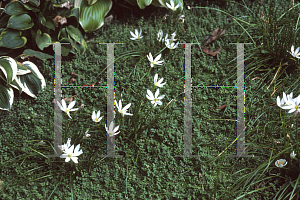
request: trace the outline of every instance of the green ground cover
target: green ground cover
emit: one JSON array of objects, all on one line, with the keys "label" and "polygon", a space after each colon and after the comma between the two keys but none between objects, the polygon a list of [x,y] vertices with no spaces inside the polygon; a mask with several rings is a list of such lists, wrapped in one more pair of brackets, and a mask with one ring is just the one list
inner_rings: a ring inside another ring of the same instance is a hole
[{"label": "green ground cover", "polygon": [[[53,154],[50,148],[34,144],[42,140],[53,144],[54,60],[43,61],[34,60],[45,78],[47,87],[35,101],[23,94],[15,97],[11,112],[1,112],[0,125],[1,164],[0,175],[6,186],[0,195],[0,199],[236,199],[280,199],[273,197],[284,183],[281,179],[269,179],[257,182],[248,177],[252,184],[249,188],[240,186],[233,190],[240,178],[259,169],[263,163],[284,150],[284,134],[282,127],[290,127],[289,122],[291,115],[277,106],[276,97],[293,92],[295,98],[300,94],[299,69],[288,57],[289,65],[283,66],[275,76],[284,55],[293,57],[285,51],[290,51],[291,45],[299,46],[298,29],[294,30],[300,8],[296,7],[276,23],[280,27],[277,39],[273,19],[278,18],[292,7],[292,2],[270,1],[260,3],[251,1],[221,2],[216,1],[202,2],[197,4],[185,2],[183,13],[184,17],[184,29],[176,32],[176,39],[181,43],[194,43],[201,42],[216,29],[224,28],[226,33],[213,42],[210,47],[214,51],[218,46],[222,50],[215,56],[209,55],[199,49],[200,45],[192,44],[192,86],[203,85],[236,86],[236,63],[237,47],[231,43],[256,43],[252,45],[245,45],[245,119],[246,151],[254,158],[229,158],[228,155],[235,155],[236,123],[236,88],[193,88],[192,93],[193,125],[193,154],[202,156],[197,158],[178,158],[173,156],[184,154],[184,49],[180,44],[170,52],[168,48],[162,52],[163,65],[157,65],[148,73],[150,66],[146,56],[151,52],[154,57],[165,47],[156,42],[157,33],[160,28],[165,28],[169,18],[159,23],[166,13],[171,13],[164,8],[147,8],[150,14],[143,16],[125,8],[124,14],[117,14],[117,9],[111,11],[114,16],[113,22],[94,32],[83,36],[88,42],[88,50],[82,55],[62,57],[62,85],[70,85],[71,73],[79,74],[73,85],[90,85],[96,82],[106,85],[107,46],[99,43],[125,43],[115,46],[115,98],[118,102],[122,95],[122,106],[132,103],[128,113],[134,113],[139,95],[145,97],[147,89],[151,90],[155,73],[167,83],[160,90],[159,95],[165,95],[162,106],[156,106],[143,123],[149,123],[171,100],[176,99],[163,112],[158,122],[144,132],[134,132],[132,116],[125,116],[120,126],[120,133],[115,136],[116,152],[124,158],[97,158],[95,162],[89,163],[89,156],[94,152],[103,156],[106,152],[106,143],[105,128],[107,111],[106,87],[90,88],[62,88],[62,99],[75,95],[76,109],[83,103],[85,107],[75,114],[71,112],[72,120],[63,114],[63,133],[69,132],[63,136],[63,143],[67,142],[67,138],[72,137],[72,143],[77,144],[88,128],[91,136],[80,143],[84,153],[79,157],[78,169],[91,164],[90,170],[83,170],[70,177],[68,169],[69,165],[62,158],[52,158],[55,165],[31,149],[48,154]],[[267,172],[257,171],[264,179],[280,172],[272,160]],[[140,42],[130,40],[130,32],[142,28],[143,37]],[[267,32],[256,19],[261,19],[261,10],[266,18],[270,15],[269,28]],[[294,129],[288,129],[292,145],[296,143],[297,125],[293,120]],[[91,118],[93,112],[99,110],[103,119],[98,123],[93,122]],[[271,52],[257,50],[261,43],[270,45]],[[143,116],[153,107],[147,99]],[[224,11],[245,22],[233,21]],[[258,188],[262,190],[240,197]],[[215,109],[225,104],[228,106],[221,110]],[[285,118],[286,123],[282,125],[280,116]],[[175,31],[164,31],[164,37],[166,32],[170,35]],[[99,146],[98,151],[89,147]],[[299,188],[295,187],[295,193],[299,194]],[[132,138],[127,138],[128,134],[133,134]],[[285,38],[283,34],[292,34]],[[187,10],[188,5],[193,8]],[[65,126],[71,123],[70,127]]]}]

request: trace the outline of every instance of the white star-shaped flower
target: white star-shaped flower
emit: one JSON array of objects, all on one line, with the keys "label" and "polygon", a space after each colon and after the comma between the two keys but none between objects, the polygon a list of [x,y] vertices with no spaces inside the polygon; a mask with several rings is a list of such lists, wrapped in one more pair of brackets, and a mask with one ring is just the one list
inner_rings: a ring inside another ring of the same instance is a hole
[{"label": "white star-shaped flower", "polygon": [[165,40],[165,46],[166,44],[167,48],[172,49],[178,48],[177,47],[179,43],[178,41],[175,46],[175,43],[170,44],[170,39],[166,39],[168,40]]},{"label": "white star-shaped flower", "polygon": [[142,29],[140,29],[140,33],[139,34],[137,29],[135,29],[135,35],[134,33],[130,31],[130,32],[133,37],[134,38],[129,38],[132,40],[140,39],[144,37],[142,35],[141,37]]},{"label": "white star-shaped flower", "polygon": [[159,79],[159,81],[157,81],[158,77],[158,75],[157,73],[154,77],[154,85],[158,87],[162,87],[167,83],[162,83],[163,79],[164,78]]},{"label": "white star-shaped flower", "polygon": [[122,110],[122,104],[121,100],[119,100],[119,104],[118,106],[116,99],[115,102],[119,112],[124,116],[125,115],[134,115],[130,113],[127,113],[127,108],[128,110],[131,105],[131,103],[127,104]]},{"label": "white star-shaped flower", "polygon": [[[65,144],[64,147],[64,154],[61,155],[60,158],[66,158],[65,161],[65,162],[69,162],[70,160],[71,159],[72,159],[74,163],[78,163],[78,159],[77,156],[81,155],[83,153],[81,149],[79,152],[80,146],[80,144],[79,144],[75,147],[75,151],[74,148],[74,143],[69,149],[69,144]],[[74,149],[74,153],[73,151]]]},{"label": "white star-shaped flower", "polygon": [[162,64],[164,61],[165,60],[159,61],[160,57],[161,59],[161,54],[159,54],[153,61],[153,58],[151,53],[150,51],[149,56],[147,54],[147,57],[150,62],[151,67],[153,67],[155,65],[162,65]]},{"label": "white star-shaped flower", "polygon": [[92,116],[92,120],[95,122],[100,122],[100,121],[103,117],[103,115],[100,119],[100,112],[101,114],[100,109],[97,113],[97,116],[95,111],[94,110]]},{"label": "white star-shaped flower", "polygon": [[174,11],[181,5],[178,4],[175,8],[174,4],[174,1],[172,0],[170,1],[171,5],[167,3],[166,2],[167,7],[171,9],[173,11]]},{"label": "white star-shaped flower", "polygon": [[149,90],[147,88],[147,93],[149,94],[145,96],[150,100],[151,100],[151,103],[154,104],[154,108],[156,105],[162,105],[162,103],[163,102],[159,101],[165,97],[165,95],[160,95],[162,96],[158,97],[159,93],[159,89],[157,89],[156,93],[155,91],[155,96],[153,96],[153,93]]},{"label": "white star-shaped flower", "polygon": [[76,102],[76,100],[71,102],[67,108],[66,103],[64,99],[62,99],[62,105],[58,102],[57,102],[59,107],[60,107],[61,110],[68,114],[68,115],[71,119],[73,117],[71,117],[69,112],[71,111],[75,111],[79,109],[79,108],[72,109],[74,106]]},{"label": "white star-shaped flower", "polygon": [[115,127],[115,129],[113,129],[114,123],[113,121],[112,121],[109,127],[109,128],[108,130],[105,123],[105,128],[109,136],[111,137],[120,133],[121,132],[116,133],[117,130],[118,132],[119,126]]}]

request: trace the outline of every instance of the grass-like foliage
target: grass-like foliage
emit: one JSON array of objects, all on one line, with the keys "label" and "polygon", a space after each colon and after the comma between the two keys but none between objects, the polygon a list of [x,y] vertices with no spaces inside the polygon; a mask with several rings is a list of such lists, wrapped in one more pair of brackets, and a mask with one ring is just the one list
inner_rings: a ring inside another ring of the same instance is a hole
[{"label": "grass-like foliage", "polygon": [[[35,101],[24,95],[16,96],[11,112],[0,112],[0,162],[0,199],[7,199],[229,199],[299,199],[300,171],[299,131],[300,89],[299,36],[300,2],[276,0],[243,1],[230,1],[185,2],[183,12],[178,16],[170,9],[156,7],[152,15],[144,11],[137,15],[135,10],[117,2],[108,15],[112,14],[115,18],[99,30],[83,35],[89,47],[83,55],[78,54],[62,58],[62,86],[62,100],[59,107],[62,111],[62,152],[60,157],[46,157],[54,153],[54,106],[59,105],[54,100],[54,60],[34,60],[45,78],[47,87]],[[253,43],[244,45],[245,75],[245,153],[255,157],[228,157],[236,154],[237,88],[237,46],[229,43]],[[184,153],[185,113],[185,43],[192,43],[192,129],[192,154],[200,157],[174,157]],[[113,123],[107,121],[107,45],[98,43],[123,43],[114,45],[115,114]],[[115,144],[115,153],[124,157],[106,157],[107,138]],[[86,85],[92,87],[77,87]]]}]

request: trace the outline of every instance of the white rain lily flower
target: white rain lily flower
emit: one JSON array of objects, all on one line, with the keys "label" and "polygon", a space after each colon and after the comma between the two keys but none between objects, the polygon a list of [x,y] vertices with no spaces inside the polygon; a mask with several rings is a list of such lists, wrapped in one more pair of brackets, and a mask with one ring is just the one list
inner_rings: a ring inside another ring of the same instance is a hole
[{"label": "white rain lily flower", "polygon": [[85,133],[85,137],[84,135],[83,138],[87,138],[91,136],[92,135],[88,134],[88,130],[89,131],[88,129]]},{"label": "white rain lily flower", "polygon": [[127,109],[131,106],[131,103],[127,104],[122,110],[122,104],[121,100],[119,100],[119,104],[118,106],[116,99],[115,101],[116,105],[118,109],[118,110],[123,116],[124,118],[124,115],[134,115],[130,113],[127,113]]},{"label": "white rain lily flower", "polygon": [[170,43],[174,43],[172,42],[177,40],[178,39],[174,39],[176,35],[176,31],[170,35],[172,35],[170,42]]},{"label": "white rain lily flower", "polygon": [[140,29],[140,33],[139,34],[137,29],[135,29],[135,35],[134,33],[130,31],[130,32],[133,37],[134,38],[129,38],[132,40],[140,39],[144,37],[142,35],[141,37],[142,29]]},{"label": "white rain lily flower", "polygon": [[67,143],[63,145],[58,145],[61,150],[64,151],[66,150],[64,149],[68,149],[71,145],[70,142],[71,144],[71,140],[72,139],[68,138]]},{"label": "white rain lily flower", "polygon": [[172,0],[170,1],[171,5],[167,3],[166,4],[168,8],[169,8],[174,12],[180,5],[179,3],[175,8],[174,3],[174,1]]},{"label": "white rain lily flower", "polygon": [[287,109],[284,107],[292,105],[292,101],[290,101],[289,97],[288,99],[289,95],[292,99],[293,93],[291,93],[288,95],[286,95],[283,91],[283,97],[280,101],[280,97],[278,95],[277,98],[277,104],[280,108],[285,109]]},{"label": "white rain lily flower", "polygon": [[162,87],[167,83],[161,83],[163,80],[163,78],[159,79],[159,81],[157,81],[158,77],[158,75],[157,73],[154,77],[154,85],[158,87]]},{"label": "white rain lily flower", "polygon": [[291,160],[292,159],[294,159],[297,154],[294,153],[294,151],[290,153]]},{"label": "white rain lily flower", "polygon": [[157,35],[157,39],[160,43],[162,41],[163,42],[164,41],[163,36],[163,31],[160,29]]},{"label": "white rain lily flower", "polygon": [[92,116],[92,120],[95,122],[100,122],[100,121],[103,117],[103,115],[100,119],[100,112],[101,114],[100,109],[97,113],[97,116],[96,113],[97,112],[93,111]]},{"label": "white rain lily flower", "polygon": [[165,95],[160,95],[162,96],[158,97],[159,93],[159,89],[157,89],[157,91],[155,93],[155,97],[154,97],[152,92],[151,91],[147,89],[148,96],[147,94],[146,96],[150,101],[151,99],[151,103],[154,104],[154,108],[156,105],[162,105],[162,103],[163,102],[159,101],[165,97]]},{"label": "white rain lily flower", "polygon": [[292,45],[291,50],[291,52],[287,51],[288,52],[293,56],[299,59],[300,57],[300,55],[299,50],[300,52],[300,47],[297,48],[295,52],[294,49],[294,45]]},{"label": "white rain lily flower", "polygon": [[166,39],[168,40],[165,40],[165,46],[166,44],[167,48],[172,49],[178,48],[177,47],[179,43],[178,41],[175,46],[175,43],[170,44],[170,39]]},{"label": "white rain lily flower", "polygon": [[182,19],[186,16],[185,15],[181,15],[178,20],[179,21],[180,20],[184,20]]},{"label": "white rain lily flower", "polygon": [[105,123],[105,128],[110,137],[111,137],[120,133],[120,130],[117,134],[116,131],[118,131],[119,127],[120,126],[115,127],[115,129],[113,129],[114,123],[113,121],[112,121],[109,127],[109,128],[108,130]]},{"label": "white rain lily flower", "polygon": [[291,102],[292,105],[286,106],[281,108],[286,109],[292,109],[287,113],[292,113],[296,111],[300,112],[300,94],[297,98],[293,99],[292,100],[291,96],[288,96],[288,102]]},{"label": "white rain lily flower", "polygon": [[151,67],[153,67],[155,65],[162,65],[162,62],[164,62],[164,60],[160,61],[158,60],[161,58],[161,54],[159,54],[153,61],[153,58],[151,53],[150,51],[149,56],[147,55],[148,60],[151,62]]},{"label": "white rain lily flower", "polygon": [[[74,148],[74,144],[69,148],[65,148],[67,147],[65,143],[65,147],[64,154],[61,155],[60,158],[66,158],[65,161],[65,162],[69,162],[71,158],[74,163],[78,163],[78,160],[77,156],[81,155],[83,153],[81,149],[79,152],[80,146],[80,144],[79,144],[75,147],[75,151]],[[74,153],[73,151],[74,149]]]},{"label": "white rain lily flower", "polygon": [[60,107],[61,110],[67,113],[70,118],[73,118],[71,117],[69,112],[71,111],[75,111],[79,109],[80,108],[72,109],[74,106],[76,102],[76,100],[71,102],[68,107],[67,109],[66,103],[64,99],[62,99],[62,105],[58,102],[57,102],[59,107]]},{"label": "white rain lily flower", "polygon": [[286,165],[287,165],[287,161],[284,159],[279,159],[281,160],[277,160],[275,163],[276,166],[281,168]]}]

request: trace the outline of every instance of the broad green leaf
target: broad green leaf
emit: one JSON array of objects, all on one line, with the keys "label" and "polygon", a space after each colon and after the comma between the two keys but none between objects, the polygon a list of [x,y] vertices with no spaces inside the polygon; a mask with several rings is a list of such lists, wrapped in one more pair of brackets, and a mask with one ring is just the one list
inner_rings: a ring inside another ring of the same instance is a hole
[{"label": "broad green leaf", "polygon": [[26,61],[22,63],[22,64],[29,69],[32,73],[26,74],[21,76],[17,76],[16,81],[19,86],[22,87],[23,92],[24,92],[28,95],[34,98],[38,98],[36,96],[40,90],[43,90],[46,86],[45,80],[43,76],[39,71],[36,65],[33,63],[29,61]]},{"label": "broad green leaf", "polygon": [[24,9],[30,10],[34,12],[38,12],[37,13],[41,12],[40,8],[27,3],[22,5],[26,8]]},{"label": "broad green leaf", "polygon": [[112,6],[112,1],[110,0],[99,0],[94,4],[91,6],[89,6],[87,1],[85,0],[75,0],[74,6],[75,5],[80,5],[79,8],[80,12],[79,17],[79,22],[82,27],[86,33],[95,31],[96,30],[103,26],[104,22],[104,18],[110,10]]},{"label": "broad green leaf", "polygon": [[157,7],[165,7],[158,1],[160,0],[153,0],[151,4],[152,5],[156,6]]},{"label": "broad green leaf", "polygon": [[0,21],[0,27],[1,27],[5,28],[7,26],[8,22],[8,21],[10,17],[9,15],[4,15],[6,16],[1,16]]},{"label": "broad green leaf", "polygon": [[142,9],[143,9],[147,6],[151,4],[152,0],[137,0],[137,3],[141,10]]},{"label": "broad green leaf", "polygon": [[5,77],[1,77],[2,79],[5,78],[5,79],[8,85],[9,84],[16,78],[17,74],[17,65],[16,61],[12,58],[8,56],[1,56],[0,59],[0,71],[1,69]]},{"label": "broad green leaf", "polygon": [[88,0],[88,5],[90,6],[96,3],[98,0]]},{"label": "broad green leaf", "polygon": [[68,34],[67,33],[66,28],[62,28],[59,32],[58,35],[58,39],[61,40],[63,38],[68,38]]},{"label": "broad green leaf", "polygon": [[[69,53],[75,45],[73,40],[69,38],[63,38],[58,42],[54,42],[57,43],[71,43],[69,44],[65,44],[61,45],[61,52],[62,56],[68,56]],[[55,45],[53,45],[53,50],[55,53]]]},{"label": "broad green leaf", "polygon": [[17,71],[17,75],[24,75],[32,72],[27,68],[24,66],[23,65],[23,64],[17,61],[17,69],[18,67]]},{"label": "broad green leaf", "polygon": [[85,41],[83,39],[83,43],[76,43],[75,41],[75,47],[74,48],[81,54],[82,54],[86,51],[87,45]]},{"label": "broad green leaf", "polygon": [[23,47],[26,43],[27,41],[26,37],[20,37],[22,33],[23,32],[11,29],[5,28],[7,29],[3,29],[5,30],[1,32],[0,39],[0,47],[5,47],[10,49],[14,49]]},{"label": "broad green leaf", "polygon": [[72,7],[71,13],[72,14],[67,17],[74,16],[75,16],[77,20],[78,23],[79,19],[79,8],[75,8],[77,7],[73,8]]},{"label": "broad green leaf", "polygon": [[55,25],[52,19],[50,18],[52,17],[47,16],[46,18],[46,22],[43,23],[42,21],[42,23],[43,25],[50,29],[55,31]]},{"label": "broad green leaf", "polygon": [[8,86],[6,86],[4,81],[0,79],[0,110],[11,110],[11,108],[13,103],[14,93],[12,87]]},{"label": "broad green leaf", "polygon": [[40,30],[41,29],[38,29],[36,37],[36,44],[38,45],[39,49],[43,50],[45,48],[49,46],[51,42],[51,36],[46,33],[44,33],[42,34]]},{"label": "broad green leaf", "polygon": [[[40,6],[40,0],[28,0],[30,1],[26,4],[30,4],[37,7]],[[47,1],[49,0],[45,0]]]},{"label": "broad green leaf", "polygon": [[83,39],[84,40],[82,35],[80,31],[78,29],[71,25],[70,25],[66,27],[66,30],[68,33],[76,42],[81,43],[82,43]]},{"label": "broad green leaf", "polygon": [[5,6],[5,13],[7,13],[9,15],[16,15],[25,14],[29,12],[24,8],[24,7],[22,3],[18,1],[13,1],[9,3]]},{"label": "broad green leaf", "polygon": [[35,51],[31,49],[27,49],[25,50],[24,50],[22,55],[24,56],[22,57],[29,56],[33,56],[38,58],[42,60],[51,59],[55,58],[53,57],[55,56],[47,54],[37,51]]},{"label": "broad green leaf", "polygon": [[32,23],[31,21],[31,17],[29,15],[25,14],[20,14],[22,15],[15,15],[11,16],[8,22],[7,28],[10,28],[18,30],[24,30],[32,28],[34,25],[33,21]]},{"label": "broad green leaf", "polygon": [[19,91],[19,95],[22,95],[20,94],[24,91],[22,91],[22,87],[15,81],[17,80],[14,80],[8,85],[18,90]]}]

